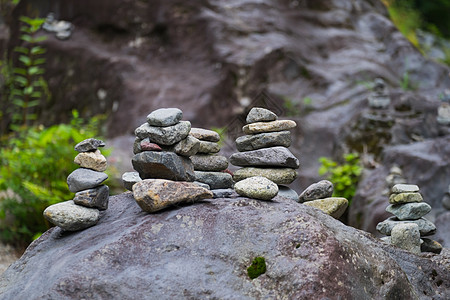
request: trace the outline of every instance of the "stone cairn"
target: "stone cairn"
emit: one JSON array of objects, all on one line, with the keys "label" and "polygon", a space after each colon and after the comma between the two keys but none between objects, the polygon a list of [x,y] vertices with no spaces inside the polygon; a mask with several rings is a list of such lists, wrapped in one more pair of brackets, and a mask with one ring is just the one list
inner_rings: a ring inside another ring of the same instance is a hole
[{"label": "stone cairn", "polygon": [[142,125],[135,130],[136,139],[133,148],[134,156],[132,160],[133,168],[138,172],[128,172],[123,174],[122,179],[126,189],[133,191],[133,195],[139,206],[146,212],[154,212],[165,208],[171,205],[187,202],[191,202],[212,197],[212,192],[194,183],[195,178],[194,167],[190,157],[196,154],[202,145],[198,139],[189,134],[191,130],[191,125],[189,121],[182,121],[183,113],[179,108],[163,108],[151,112],[147,117],[147,122]]},{"label": "stone cairn", "polygon": [[217,143],[220,141],[220,137],[218,133],[214,131],[198,128],[191,128],[190,135],[199,140],[200,144],[197,154],[191,157],[195,172],[196,182],[202,183],[208,185],[209,188],[213,190],[218,189],[227,189],[233,187],[233,180],[231,175],[225,171],[228,166],[228,162],[227,157],[217,154],[220,150],[220,145]]},{"label": "stone cairn", "polygon": [[424,202],[417,185],[405,184],[395,184],[392,188],[389,198],[390,205],[385,210],[395,216],[389,218],[384,221],[379,223],[376,228],[379,232],[387,236],[383,240],[396,246],[414,253],[418,254],[422,252],[429,252],[440,253],[442,246],[437,242],[428,238],[423,237],[433,235],[436,231],[435,225],[423,217],[431,211],[431,206]]},{"label": "stone cairn", "polygon": [[98,139],[90,138],[79,143],[75,146],[75,150],[80,153],[75,157],[74,162],[81,166],[68,176],[67,183],[70,191],[76,194],[74,199],[49,206],[44,211],[44,217],[50,222],[67,231],[75,231],[87,228],[96,224],[100,218],[100,210],[106,210],[108,206],[109,196],[109,187],[101,184],[109,177],[104,172],[107,167],[107,161],[98,148],[106,146],[104,142]]},{"label": "stone cairn", "polygon": [[368,99],[369,105],[372,108],[379,109],[383,109],[387,108],[390,104],[390,97],[389,97],[386,85],[383,79],[379,78],[375,78],[373,92],[369,95]]},{"label": "stone cairn", "polygon": [[269,110],[262,108],[254,107],[250,111],[246,119],[247,125],[243,126],[243,131],[246,135],[236,139],[236,145],[239,152],[230,156],[230,163],[236,166],[244,167],[234,172],[233,178],[236,183],[235,188],[236,192],[240,195],[258,199],[269,200],[276,196],[279,190],[277,185],[288,184],[292,183],[298,175],[296,171],[299,167],[299,161],[288,149],[291,143],[291,138],[289,130],[297,126],[293,120],[279,120],[276,114]]},{"label": "stone cairn", "polygon": [[442,204],[445,209],[450,210],[450,185],[448,186],[448,190],[445,194],[442,200]]}]

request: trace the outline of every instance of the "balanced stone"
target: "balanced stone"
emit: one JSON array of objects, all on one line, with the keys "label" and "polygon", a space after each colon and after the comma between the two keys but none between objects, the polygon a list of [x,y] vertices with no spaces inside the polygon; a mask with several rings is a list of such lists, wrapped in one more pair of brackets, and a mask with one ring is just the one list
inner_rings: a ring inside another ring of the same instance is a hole
[{"label": "balanced stone", "polygon": [[415,192],[413,193],[401,192],[403,193],[395,194],[391,194],[389,198],[389,203],[392,204],[398,204],[416,202],[421,202],[424,200],[423,199],[420,193]]},{"label": "balanced stone", "polygon": [[436,228],[434,224],[426,219],[422,217],[422,218],[415,220],[400,221],[398,218],[394,217],[390,217],[382,222],[378,223],[376,227],[376,230],[385,235],[391,235],[392,228],[400,223],[414,223],[418,225],[419,227],[419,231],[421,236],[425,236],[432,235],[436,232]]},{"label": "balanced stone", "polygon": [[133,153],[136,154],[142,152],[141,146],[141,142],[144,141],[148,141],[150,144],[150,140],[151,139],[147,138],[143,140],[141,138],[137,137],[136,136],[133,146]]},{"label": "balanced stone", "polygon": [[127,190],[132,191],[132,186],[136,183],[143,180],[140,177],[138,172],[125,172],[122,176],[123,185]]},{"label": "balanced stone", "polygon": [[348,205],[348,201],[346,198],[332,197],[328,197],[330,198],[320,199],[305,202],[304,205],[305,205],[319,209],[325,213],[337,219],[342,216],[342,215],[345,211]]},{"label": "balanced stone", "polygon": [[199,151],[200,147],[200,141],[196,138],[192,136],[188,135],[188,136],[179,142],[174,146],[174,151],[176,154],[189,157],[194,155]]},{"label": "balanced stone", "polygon": [[445,209],[450,210],[450,194],[448,193],[446,194],[445,194],[442,200],[442,204]]},{"label": "balanced stone", "polygon": [[278,146],[289,147],[291,144],[291,137],[289,131],[281,131],[277,132],[263,133],[252,135],[247,135],[236,138],[236,146],[238,151],[249,151],[264,148]]},{"label": "balanced stone", "polygon": [[235,190],[231,188],[226,188],[228,189],[216,189],[212,190],[214,199],[219,198],[235,198],[239,197],[239,193],[238,195]]},{"label": "balanced stone", "polygon": [[327,180],[322,180],[307,187],[300,195],[297,201],[301,203],[305,202],[320,199],[328,198],[332,196],[334,188],[333,187],[333,183]]},{"label": "balanced stone", "polygon": [[264,177],[258,176],[245,179],[236,183],[234,187],[236,192],[240,195],[246,197],[263,200],[270,200],[275,197],[278,193],[278,187],[275,183]]},{"label": "balanced stone", "polygon": [[155,178],[159,178],[182,181],[194,181],[195,179],[194,169],[190,159],[186,157],[180,156],[172,152],[155,152],[147,151],[136,154],[132,159],[133,168],[138,172],[141,179]]},{"label": "balanced stone", "polygon": [[106,185],[101,185],[101,186],[91,189],[81,191],[76,193],[74,199],[73,198],[74,203],[83,206],[92,208],[96,208],[100,210],[105,210],[108,208],[109,192],[109,187]]},{"label": "balanced stone", "polygon": [[217,132],[200,128],[191,128],[190,133],[192,136],[202,141],[218,142],[220,140],[220,136]]},{"label": "balanced stone", "polygon": [[273,147],[238,153],[234,153],[230,158],[230,163],[237,166],[258,166],[262,167],[266,166],[271,167],[278,167],[299,168],[299,161],[286,147],[276,146],[278,147]]},{"label": "balanced stone", "polygon": [[202,154],[212,153],[216,153],[220,151],[220,147],[218,143],[214,142],[202,141],[200,141],[200,147],[199,145],[198,153],[204,153]]},{"label": "balanced stone", "polygon": [[192,162],[194,166],[194,169],[200,171],[221,171],[227,169],[228,165],[228,161],[226,157],[224,156],[218,155],[198,154],[191,157]]},{"label": "balanced stone", "polygon": [[67,231],[75,231],[84,229],[92,226],[96,224],[100,217],[99,210],[94,208],[88,208],[83,206],[77,205],[71,200],[55,204],[48,207],[44,210],[43,214],[46,219],[53,224]]},{"label": "balanced stone", "polygon": [[418,203],[391,204],[387,207],[386,211],[394,215],[400,220],[414,220],[418,219],[427,214],[431,211],[431,206],[423,201]]},{"label": "balanced stone", "polygon": [[233,180],[231,175],[227,173],[223,172],[217,172],[199,171],[195,171],[195,180],[201,182],[205,183],[209,185],[211,189],[221,189],[228,188],[232,187],[233,183]]},{"label": "balanced stone", "polygon": [[197,181],[192,182],[200,186],[201,187],[202,187],[209,190],[211,189],[209,185],[205,183]]},{"label": "balanced stone", "polygon": [[271,111],[265,108],[253,107],[248,114],[246,120],[247,124],[252,123],[258,122],[273,121],[277,120],[277,115]]},{"label": "balanced stone", "polygon": [[98,149],[98,147],[104,147],[105,145],[106,144],[102,141],[94,138],[91,138],[84,140],[76,145],[74,149],[78,152],[85,152],[94,151]]},{"label": "balanced stone", "polygon": [[276,120],[278,121],[264,122],[259,122],[245,125],[243,128],[243,132],[246,134],[252,134],[268,132],[272,132],[288,130],[296,127],[296,123],[294,121],[290,120]]},{"label": "balanced stone", "polygon": [[298,175],[295,169],[289,168],[264,168],[246,167],[238,170],[234,172],[233,176],[233,180],[236,182],[252,177],[256,176],[260,176],[265,177],[277,184],[290,184],[296,179]]},{"label": "balanced stone", "polygon": [[280,196],[294,201],[298,201],[298,197],[299,197],[296,191],[286,186],[280,185],[278,185],[279,190],[278,192],[278,196]]},{"label": "balanced stone", "polygon": [[393,186],[391,190],[392,193],[410,193],[419,192],[419,188],[417,185],[407,184],[397,184]]},{"label": "balanced stone", "polygon": [[108,175],[102,172],[94,171],[89,169],[83,168],[78,168],[69,175],[67,179],[67,183],[70,191],[74,193],[84,190],[93,188],[99,185],[108,178]]},{"label": "balanced stone", "polygon": [[158,145],[149,141],[146,141],[150,139],[146,139],[140,142],[140,149],[142,150],[134,154],[136,154],[140,152],[147,151],[154,151],[158,152],[162,151],[162,148]]},{"label": "balanced stone", "polygon": [[180,121],[180,122],[172,126],[163,127],[151,126],[147,123],[143,124],[135,130],[135,134],[138,138],[142,139],[148,138],[152,141],[160,145],[172,145],[178,142],[187,137],[191,128],[191,125],[189,121]]},{"label": "balanced stone", "polygon": [[412,223],[401,223],[396,225],[392,228],[391,235],[391,244],[392,244],[400,248],[411,252],[419,255],[421,251],[420,240],[419,225]]},{"label": "balanced stone", "polygon": [[431,252],[436,254],[440,254],[442,250],[443,246],[438,242],[428,238],[422,238],[423,242],[421,245],[421,251],[424,252]]},{"label": "balanced stone", "polygon": [[74,160],[75,163],[79,165],[83,168],[86,168],[101,172],[105,171],[107,168],[107,161],[105,157],[106,156],[103,156],[99,150],[94,150],[96,151],[86,152],[82,152],[77,155]]},{"label": "balanced stone", "polygon": [[204,199],[212,198],[213,196],[212,192],[194,183],[184,182],[178,182],[160,179],[146,179],[136,183],[133,187],[133,195],[136,201],[143,211],[152,213],[158,211],[173,205],[184,203],[192,203]]},{"label": "balanced stone", "polygon": [[154,111],[150,113],[147,117],[147,121],[149,125],[162,127],[171,126],[177,124],[182,118],[183,114],[181,110],[177,108],[162,108]]}]

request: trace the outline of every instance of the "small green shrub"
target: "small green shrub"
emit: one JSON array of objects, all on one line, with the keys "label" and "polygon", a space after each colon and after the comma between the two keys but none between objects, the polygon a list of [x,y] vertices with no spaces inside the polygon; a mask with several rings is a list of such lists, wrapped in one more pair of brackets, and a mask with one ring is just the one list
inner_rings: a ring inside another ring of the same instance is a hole
[{"label": "small green shrub", "polygon": [[218,143],[221,148],[224,144],[227,138],[228,132],[227,127],[212,127],[210,130],[214,131],[219,134],[220,138],[219,142]]},{"label": "small green shrub", "polygon": [[288,97],[287,96],[283,96],[283,107],[285,111],[285,115],[288,117],[292,117],[299,116],[301,113],[301,111],[298,104]]},{"label": "small green shrub", "polygon": [[266,272],[266,267],[265,258],[263,257],[255,257],[252,262],[252,263],[247,269],[248,276],[253,280]]},{"label": "small green shrub", "polygon": [[344,163],[339,165],[339,163],[329,158],[323,157],[319,158],[321,165],[319,169],[319,175],[327,175],[327,179],[334,184],[334,191],[333,196],[344,197],[349,201],[349,206],[351,203],[351,201],[355,193],[359,178],[362,171],[362,167],[360,163],[359,156],[357,153],[352,153],[343,155]]}]

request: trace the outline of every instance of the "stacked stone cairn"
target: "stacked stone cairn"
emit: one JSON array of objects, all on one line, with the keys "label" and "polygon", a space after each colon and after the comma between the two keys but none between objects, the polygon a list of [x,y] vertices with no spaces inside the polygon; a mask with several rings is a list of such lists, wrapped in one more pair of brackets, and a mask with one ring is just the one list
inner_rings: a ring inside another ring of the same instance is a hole
[{"label": "stacked stone cairn", "polygon": [[410,252],[418,254],[422,252],[429,252],[440,253],[443,247],[437,242],[428,238],[423,237],[433,235],[436,231],[435,225],[423,217],[431,211],[431,206],[424,202],[417,185],[405,184],[395,184],[392,188],[389,200],[390,205],[386,209],[386,211],[395,215],[387,219],[377,225],[376,229],[381,233],[388,236],[382,239],[385,241]]},{"label": "stacked stone cairn", "polygon": [[376,78],[374,84],[373,92],[372,93],[368,98],[369,106],[372,108],[378,109],[382,109],[387,108],[390,104],[390,100],[387,89],[386,85],[383,79],[379,78]]},{"label": "stacked stone cairn", "polygon": [[252,198],[270,200],[278,194],[279,188],[277,185],[289,184],[293,182],[298,175],[296,169],[299,169],[299,161],[288,149],[291,143],[291,136],[289,130],[296,127],[296,123],[291,120],[279,120],[276,114],[269,110],[262,108],[254,107],[250,111],[246,119],[247,124],[243,128],[243,132],[247,135],[236,138],[236,146],[239,153],[234,153],[230,158],[230,163],[236,166],[244,167],[234,172],[233,178],[236,183],[234,188],[238,194]]},{"label": "stacked stone cairn", "polygon": [[200,144],[197,154],[191,157],[194,166],[196,182],[199,182],[208,185],[209,188],[213,190],[218,189],[227,189],[233,187],[233,180],[231,174],[225,172],[228,166],[228,162],[227,157],[217,154],[220,150],[220,145],[217,143],[220,141],[220,137],[218,133],[214,131],[198,128],[191,128],[190,135],[199,140]]},{"label": "stacked stone cairn", "polygon": [[74,199],[52,205],[46,208],[43,214],[48,221],[67,231],[75,231],[84,229],[92,226],[96,224],[100,218],[100,210],[107,210],[109,198],[109,186],[101,184],[109,177],[104,172],[107,167],[107,161],[98,148],[106,146],[104,142],[98,139],[90,138],[79,143],[75,146],[75,150],[80,153],[75,157],[74,162],[81,166],[68,176],[67,183],[70,191],[76,194]]},{"label": "stacked stone cairn", "polygon": [[135,130],[136,139],[133,148],[134,156],[132,160],[133,168],[138,172],[126,172],[122,177],[125,188],[133,191],[134,198],[142,209],[147,212],[155,212],[175,204],[186,202],[192,202],[207,198],[212,198],[212,193],[204,188],[192,183],[195,179],[194,167],[190,158],[199,151],[201,144],[198,139],[190,135],[191,125],[189,121],[182,121],[183,113],[179,108],[161,108],[150,113],[147,117],[147,122],[142,125]]}]

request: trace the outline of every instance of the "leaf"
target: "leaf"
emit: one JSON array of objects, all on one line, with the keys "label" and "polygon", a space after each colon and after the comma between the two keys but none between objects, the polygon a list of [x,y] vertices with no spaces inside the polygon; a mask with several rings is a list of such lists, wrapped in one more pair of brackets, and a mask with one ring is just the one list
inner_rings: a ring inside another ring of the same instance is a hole
[{"label": "leaf", "polygon": [[31,42],[32,41],[32,37],[31,36],[27,34],[24,34],[20,36],[20,39],[27,42]]},{"label": "leaf", "polygon": [[34,91],[31,95],[31,97],[36,98],[40,98],[42,97],[42,93],[39,91]]},{"label": "leaf", "polygon": [[37,58],[39,59],[35,59],[33,63],[33,65],[36,65],[34,66],[45,63],[46,59],[44,58]]},{"label": "leaf", "polygon": [[21,76],[15,76],[14,81],[22,85],[22,86],[26,86],[28,83],[28,81],[25,77]]},{"label": "leaf", "polygon": [[32,62],[30,58],[24,55],[20,55],[22,56],[19,56],[19,61],[20,61],[26,65],[26,66],[30,66]]},{"label": "leaf", "polygon": [[32,86],[28,86],[24,88],[24,95],[31,95],[33,93],[34,89],[34,87]]},{"label": "leaf", "polygon": [[21,99],[16,98],[12,100],[12,103],[17,106],[22,107],[24,107],[25,104],[23,100]]},{"label": "leaf", "polygon": [[40,73],[41,68],[40,68],[36,66],[33,66],[28,69],[28,73],[29,75],[33,75],[38,74],[39,71]]},{"label": "leaf", "polygon": [[14,68],[14,73],[19,74],[25,76],[27,75],[26,69],[22,68]]},{"label": "leaf", "polygon": [[37,55],[42,54],[46,52],[46,49],[40,46],[35,46],[31,48],[31,54],[33,55]]},{"label": "leaf", "polygon": [[46,40],[47,38],[47,36],[40,36],[35,38],[34,37],[33,42],[38,43]]},{"label": "leaf", "polygon": [[15,47],[14,50],[16,52],[20,53],[27,54],[29,53],[29,49],[25,47],[17,46],[19,47]]},{"label": "leaf", "polygon": [[39,105],[40,104],[40,100],[32,100],[34,101],[30,101],[28,104],[28,107],[34,107]]}]

